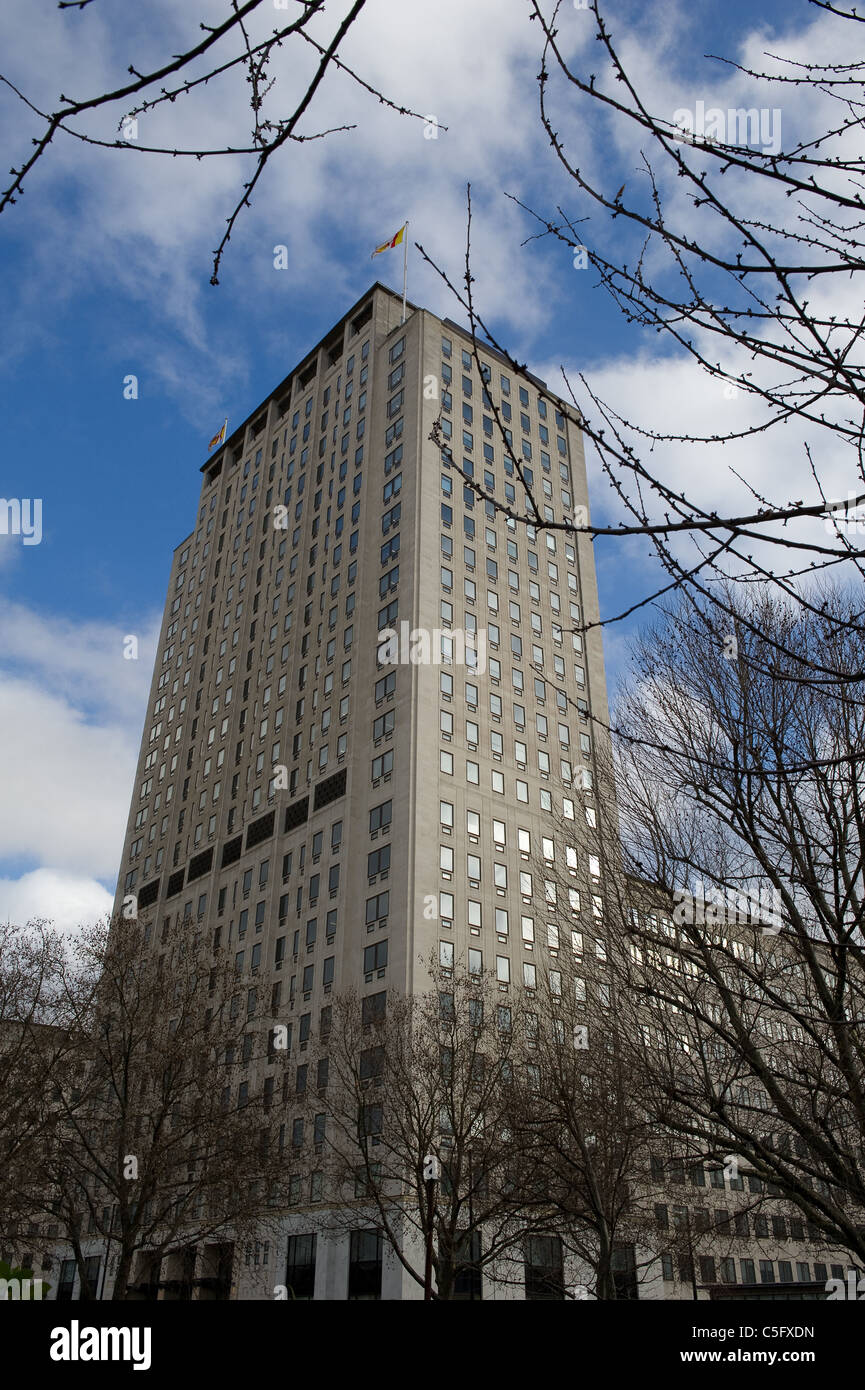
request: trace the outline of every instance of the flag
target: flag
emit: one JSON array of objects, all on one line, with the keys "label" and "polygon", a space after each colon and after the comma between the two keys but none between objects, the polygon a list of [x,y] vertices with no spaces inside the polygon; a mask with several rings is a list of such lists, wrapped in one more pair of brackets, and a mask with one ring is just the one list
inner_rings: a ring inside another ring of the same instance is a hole
[{"label": "flag", "polygon": [[208,446],[208,451],[212,450],[223,442],[225,438],[227,426],[227,417],[220,430],[211,440]]},{"label": "flag", "polygon": [[389,249],[392,249],[402,243],[404,238],[407,223],[405,223],[391,239],[380,245],[372,252],[371,259],[377,255]]}]

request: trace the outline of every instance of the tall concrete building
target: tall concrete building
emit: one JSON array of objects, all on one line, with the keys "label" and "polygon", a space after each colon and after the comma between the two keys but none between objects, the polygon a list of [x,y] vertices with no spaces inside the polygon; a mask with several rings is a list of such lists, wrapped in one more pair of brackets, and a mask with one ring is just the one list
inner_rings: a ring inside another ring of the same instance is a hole
[{"label": "tall concrete building", "polygon": [[[427,988],[430,957],[494,970],[502,994],[538,984],[559,944],[548,932],[544,882],[530,871],[563,816],[574,826],[569,861],[594,890],[558,906],[576,930],[600,917],[602,896],[593,799],[591,713],[608,720],[600,629],[584,638],[572,629],[598,616],[592,544],[585,536],[522,525],[530,504],[493,420],[495,403],[545,522],[565,522],[588,514],[585,465],[576,414],[533,376],[517,379],[497,352],[483,347],[478,370],[466,330],[413,305],[376,283],[206,462],[195,528],[175,550],[123,854],[117,905],[132,894],[154,937],[173,916],[196,921],[215,954],[229,953],[248,987],[270,993],[273,1018],[288,1025],[291,1054],[299,1058],[327,1023],[331,992],[356,987],[379,1009],[389,993]],[[327,1298],[353,1297],[379,1285],[382,1297],[417,1296],[398,1267],[390,1267],[374,1241],[336,1242],[313,1261],[301,1216],[287,1253],[296,1284]],[[468,487],[443,450],[476,482]],[[262,1278],[282,1282],[272,1264]]]}]

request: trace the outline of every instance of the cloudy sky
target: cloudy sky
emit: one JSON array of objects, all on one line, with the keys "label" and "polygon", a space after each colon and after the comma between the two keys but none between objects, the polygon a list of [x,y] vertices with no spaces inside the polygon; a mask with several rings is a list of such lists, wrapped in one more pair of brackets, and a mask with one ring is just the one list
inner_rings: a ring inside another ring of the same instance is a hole
[{"label": "cloudy sky", "polygon": [[[523,0],[369,0],[341,55],[372,86],[427,117],[427,124],[396,115],[341,74],[331,72],[299,128],[306,134],[348,124],[355,129],[284,149],[269,165],[228,246],[217,288],[209,284],[212,254],[250,168],[249,157],[169,160],[135,150],[97,150],[59,132],[16,205],[0,216],[4,276],[0,365],[4,427],[2,495],[42,499],[42,543],[0,536],[0,917],[47,916],[66,928],[108,910],[114,886],[171,552],[192,526],[207,440],[223,421],[239,422],[378,276],[397,287],[401,280],[401,255],[369,260],[372,247],[410,218],[410,235],[456,280],[463,268],[466,182],[473,186],[476,300],[498,336],[556,390],[580,371],[615,408],[656,425],[726,423],[730,410],[749,412],[656,338],[626,324],[592,274],[575,268],[567,247],[531,237],[538,226],[507,194],[552,217],[558,204],[577,217],[591,212],[565,178],[538,120],[539,30]],[[664,117],[693,104],[749,105],[745,80],[707,54],[758,61],[762,52],[833,55],[837,46],[830,18],[803,0],[681,4],[665,0],[616,0],[609,17],[620,50],[651,108]],[[227,12],[226,0],[147,0],[122,8],[97,0],[80,12],[24,0],[5,0],[0,10],[0,73],[41,110],[123,85],[130,64],[147,71],[198,40],[200,20],[216,24]],[[189,148],[248,144],[246,86],[229,75],[140,118],[137,143]],[[639,141],[557,88],[553,95],[558,127],[581,166],[611,190],[638,180]],[[655,571],[644,547],[619,542],[598,553],[603,611],[611,615],[649,590]],[[740,493],[726,457],[709,462],[684,445],[663,455],[664,476],[721,508]],[[27,158],[44,123],[3,85],[0,102],[3,171]],[[741,449],[733,462],[759,484],[800,466],[800,442],[789,437]],[[274,64],[266,114],[280,116],[303,88],[315,54],[285,49]],[[560,43],[575,66],[591,72],[600,61],[588,14],[566,0],[559,14]],[[439,313],[462,317],[448,291],[411,247],[408,295]],[[590,493],[595,517],[618,517],[608,489],[592,463]],[[78,127],[111,141],[122,111],[110,106]],[[622,669],[627,628],[613,626],[606,638],[610,672]],[[594,213],[584,234],[615,248],[620,231]],[[286,18],[277,1],[249,25],[255,38]],[[329,35],[348,6],[335,2],[316,32]],[[139,660],[123,659],[128,634],[139,638]],[[137,377],[138,399],[124,399],[124,378]],[[273,266],[277,246],[288,247],[288,268]],[[787,96],[784,122],[799,119]]]}]

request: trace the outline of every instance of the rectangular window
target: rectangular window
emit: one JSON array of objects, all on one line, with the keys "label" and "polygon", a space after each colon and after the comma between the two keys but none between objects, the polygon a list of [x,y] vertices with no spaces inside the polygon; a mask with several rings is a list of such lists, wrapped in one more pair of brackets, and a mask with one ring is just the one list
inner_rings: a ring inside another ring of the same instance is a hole
[{"label": "rectangular window", "polygon": [[527,1301],[565,1300],[562,1244],[560,1238],[555,1236],[531,1236],[525,1242],[525,1297]]},{"label": "rectangular window", "polygon": [[371,834],[390,827],[392,816],[392,800],[389,800],[371,809],[369,815],[369,829]]},{"label": "rectangular window", "polygon": [[348,1289],[348,1300],[379,1300],[381,1296],[382,1258],[382,1235],[379,1230],[368,1230],[352,1231],[350,1235]]},{"label": "rectangular window", "polygon": [[382,971],[387,967],[388,951],[388,941],[384,939],[364,948],[363,961],[364,974],[370,974],[377,971]]},{"label": "rectangular window", "polygon": [[286,1276],[289,1297],[299,1301],[312,1301],[314,1294],[316,1256],[316,1234],[308,1233],[289,1237]]}]

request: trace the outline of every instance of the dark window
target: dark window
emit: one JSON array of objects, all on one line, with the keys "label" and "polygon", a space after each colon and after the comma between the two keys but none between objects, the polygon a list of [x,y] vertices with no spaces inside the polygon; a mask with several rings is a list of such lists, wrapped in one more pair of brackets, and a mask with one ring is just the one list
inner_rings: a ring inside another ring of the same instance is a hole
[{"label": "dark window", "polygon": [[371,852],[368,856],[368,865],[367,874],[368,878],[372,878],[378,874],[388,872],[391,860],[391,847],[389,844]]},{"label": "dark window", "polygon": [[381,1296],[382,1256],[382,1234],[376,1230],[351,1231],[349,1255],[348,1300],[379,1300]]},{"label": "dark window", "polygon": [[361,1051],[360,1056],[360,1079],[365,1080],[381,1076],[383,1070],[384,1056],[384,1049],[381,1045]]},{"label": "dark window", "polygon": [[634,1245],[622,1245],[613,1247],[611,1262],[611,1270],[617,1299],[624,1300],[634,1300],[638,1298],[635,1250]]},{"label": "dark window", "polygon": [[386,967],[388,956],[388,940],[382,940],[364,948],[363,968],[365,973],[371,973]]},{"label": "dark window", "polygon": [[383,1126],[383,1108],[381,1103],[376,1102],[362,1106],[359,1128],[359,1140],[366,1138],[376,1138],[381,1135]]},{"label": "dark window", "polygon": [[561,1238],[553,1236],[532,1236],[527,1239],[525,1249],[525,1300],[564,1300],[563,1258]]},{"label": "dark window", "polygon": [[365,1025],[383,1021],[386,1013],[386,991],[382,991],[375,994],[364,997],[362,1003],[362,1021]]},{"label": "dark window", "polygon": [[389,892],[386,891],[367,900],[366,905],[366,921],[367,925],[374,923],[387,917],[389,909]]},{"label": "dark window", "polygon": [[385,828],[390,826],[392,817],[392,800],[387,801],[371,809],[369,815],[369,828],[371,833]]},{"label": "dark window", "polygon": [[72,1300],[76,1271],[76,1263],[74,1259],[66,1259],[61,1262],[60,1275],[57,1294],[57,1301],[68,1301]]},{"label": "dark window", "polygon": [[469,1235],[465,1234],[458,1239],[454,1253],[456,1272],[452,1294],[452,1299],[460,1301],[482,1301],[482,1277],[480,1261],[481,1253],[480,1233],[476,1231]]},{"label": "dark window", "polygon": [[289,1237],[286,1273],[286,1281],[289,1297],[297,1300],[308,1301],[312,1300],[314,1292],[316,1252],[316,1234],[303,1234]]},{"label": "dark window", "polygon": [[735,1259],[731,1257],[722,1257],[720,1261],[720,1270],[722,1282],[726,1284],[736,1284],[736,1272]]}]

